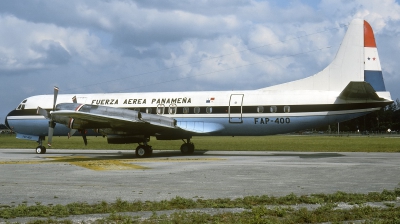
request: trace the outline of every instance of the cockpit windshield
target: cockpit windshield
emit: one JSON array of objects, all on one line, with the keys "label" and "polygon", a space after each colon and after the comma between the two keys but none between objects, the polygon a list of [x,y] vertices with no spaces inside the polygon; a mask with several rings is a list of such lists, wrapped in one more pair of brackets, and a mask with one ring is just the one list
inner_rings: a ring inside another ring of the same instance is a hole
[{"label": "cockpit windshield", "polygon": [[19,105],[16,109],[18,110],[22,110],[25,109],[25,104],[27,101],[27,99],[24,99]]}]

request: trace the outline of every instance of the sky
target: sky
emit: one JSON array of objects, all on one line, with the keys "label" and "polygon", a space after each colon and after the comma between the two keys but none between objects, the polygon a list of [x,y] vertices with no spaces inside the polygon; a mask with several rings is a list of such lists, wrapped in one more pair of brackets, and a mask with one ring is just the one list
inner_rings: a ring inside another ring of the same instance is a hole
[{"label": "sky", "polygon": [[276,0],[188,0],[184,1],[166,0],[31,0],[27,1],[0,1],[0,124],[4,120],[9,111],[15,109],[22,100],[32,95],[53,94],[53,86],[59,86],[60,93],[77,94],[88,93],[133,92],[243,90],[257,89],[306,77],[314,74],[326,67],[334,57],[352,19],[359,18],[367,20],[374,30],[386,87],[394,99],[400,98],[400,62],[400,2],[392,0],[290,0],[286,1]]}]

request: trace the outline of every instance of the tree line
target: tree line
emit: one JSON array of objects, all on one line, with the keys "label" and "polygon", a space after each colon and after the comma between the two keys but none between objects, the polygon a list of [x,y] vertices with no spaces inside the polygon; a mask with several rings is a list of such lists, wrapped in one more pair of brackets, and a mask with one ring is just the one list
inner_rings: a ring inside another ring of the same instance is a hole
[{"label": "tree line", "polygon": [[[368,132],[371,133],[380,133],[387,132],[388,130],[400,132],[400,100],[396,99],[392,104],[380,109],[379,111],[375,111],[366,115],[347,121],[339,123],[339,128],[340,132],[355,132],[359,131],[362,133]],[[329,127],[331,132],[337,132],[338,123],[329,125],[328,130],[329,132]],[[318,129],[324,131],[325,131],[326,127],[322,127]]]}]

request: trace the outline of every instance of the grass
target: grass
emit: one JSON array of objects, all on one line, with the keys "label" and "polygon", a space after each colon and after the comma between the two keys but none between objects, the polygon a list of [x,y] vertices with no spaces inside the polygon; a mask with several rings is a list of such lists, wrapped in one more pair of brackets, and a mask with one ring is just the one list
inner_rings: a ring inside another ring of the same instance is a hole
[{"label": "grass", "polygon": [[[400,207],[396,205],[400,194],[400,188],[393,191],[387,191],[364,194],[353,194],[342,192],[338,192],[334,194],[317,194],[302,196],[291,194],[283,197],[263,196],[251,196],[235,199],[187,199],[179,197],[169,200],[147,202],[137,201],[130,202],[119,199],[112,203],[104,202],[96,204],[90,204],[83,202],[78,202],[66,205],[43,205],[39,203],[31,206],[24,204],[13,206],[0,206],[0,218],[7,219],[18,217],[45,217],[45,219],[32,219],[31,223],[73,223],[68,219],[57,219],[53,217],[68,217],[72,215],[109,214],[108,216],[91,223],[296,223],[351,222],[357,220],[368,223],[400,223]],[[400,139],[392,136],[330,136],[322,135],[310,136],[276,135],[278,136],[254,137],[195,137],[191,140],[196,144],[196,150],[249,151],[289,151],[322,152],[400,152]],[[97,149],[120,150],[136,148],[136,144],[108,145],[106,139],[101,137],[88,137],[89,146],[85,147],[80,136],[76,136],[71,139],[64,137],[53,137],[53,149]],[[37,146],[35,142],[17,139],[12,135],[0,135],[1,148],[24,148],[33,149]],[[178,150],[183,141],[158,141],[154,140],[149,143],[157,150]],[[189,212],[184,209],[204,209],[226,208],[244,208],[248,210],[240,212],[223,212],[216,214],[210,214],[206,212]],[[153,215],[147,219],[121,214],[121,212],[134,212],[137,211],[153,211]],[[310,210],[306,208],[294,209],[293,206],[299,204],[319,204],[319,208]],[[383,207],[373,207],[365,205],[366,202],[383,202]],[[347,203],[354,206],[350,209],[341,209],[337,207],[338,203]],[[173,210],[169,215],[158,215],[156,211],[166,211]],[[273,208],[269,208],[272,204]]]},{"label": "grass", "polygon": [[[119,199],[112,203],[103,202],[95,204],[81,203],[74,203],[66,205],[41,205],[40,203],[30,206],[23,204],[14,207],[0,208],[0,218],[7,219],[18,217],[42,217],[53,218],[42,221],[35,221],[31,223],[70,223],[70,220],[55,221],[53,217],[67,217],[73,215],[84,215],[100,213],[110,213],[108,217],[99,220],[95,223],[121,222],[126,223],[291,223],[336,222],[359,220],[370,220],[385,223],[399,223],[400,207],[394,205],[386,206],[387,201],[395,201],[400,195],[400,188],[392,191],[385,190],[380,193],[376,192],[365,194],[339,192],[332,194],[318,194],[298,196],[292,194],[282,197],[264,196],[250,196],[234,199],[187,199],[179,197],[170,200],[156,201],[138,201],[130,202]],[[236,213],[226,212],[212,215],[205,212],[189,212],[185,209],[203,209],[205,208],[243,208],[248,210]],[[137,211],[153,211],[153,215],[148,219],[126,215],[117,214],[123,212],[135,212]],[[318,208],[309,210],[304,207],[296,209],[292,206],[300,204],[319,204]],[[372,207],[363,205],[367,202],[385,202],[383,207]],[[351,209],[341,209],[337,207],[337,203],[355,204]],[[173,210],[170,215],[157,215],[156,211],[166,211]]]},{"label": "grass", "polygon": [[[358,135],[354,136],[345,136],[308,135],[304,136],[284,135],[277,135],[273,136],[251,137],[193,137],[192,141],[194,142],[196,150],[242,151],[294,151],[317,152],[400,152],[400,138],[381,135],[371,136],[372,137]],[[75,136],[69,140],[67,137],[53,137],[53,149],[105,149],[114,150],[135,149],[138,144],[107,144],[107,139],[102,137],[88,137],[88,146],[84,146],[81,136]],[[36,142],[16,139],[14,135],[0,135],[1,148],[26,148],[33,149],[37,146]],[[167,141],[158,141],[153,138],[149,143],[155,150],[178,150],[183,142],[179,140]]]}]

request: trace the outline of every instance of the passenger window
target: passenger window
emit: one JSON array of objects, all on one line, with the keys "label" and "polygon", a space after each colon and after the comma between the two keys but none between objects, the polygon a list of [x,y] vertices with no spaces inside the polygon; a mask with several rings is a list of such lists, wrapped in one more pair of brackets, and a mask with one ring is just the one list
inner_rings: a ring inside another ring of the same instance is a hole
[{"label": "passenger window", "polygon": [[290,111],[290,106],[284,106],[284,111],[285,113],[289,113]]},{"label": "passenger window", "polygon": [[263,113],[264,111],[264,107],[262,106],[258,106],[257,109],[258,114],[259,113]]},{"label": "passenger window", "polygon": [[173,115],[176,114],[177,107],[176,104],[170,104],[169,107],[169,111],[168,109],[169,114]]},{"label": "passenger window", "polygon": [[200,112],[200,108],[199,107],[195,107],[194,109],[194,113],[197,114],[201,113]]},{"label": "passenger window", "polygon": [[188,107],[184,107],[183,110],[183,114],[188,114],[189,112],[189,108]]},{"label": "passenger window", "polygon": [[159,115],[163,115],[164,113],[164,108],[165,108],[164,104],[158,104],[157,107],[157,114]]},{"label": "passenger window", "polygon": [[276,113],[277,111],[277,107],[275,106],[271,106],[270,109],[271,114],[272,113]]},{"label": "passenger window", "polygon": [[212,113],[212,107],[207,107],[206,109],[206,113],[208,113],[208,114]]}]

